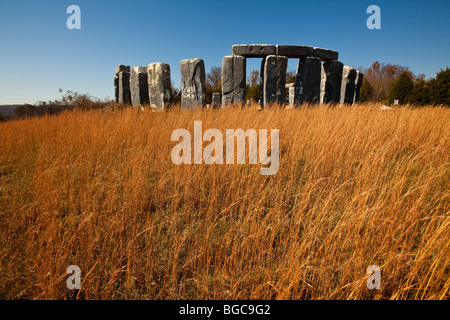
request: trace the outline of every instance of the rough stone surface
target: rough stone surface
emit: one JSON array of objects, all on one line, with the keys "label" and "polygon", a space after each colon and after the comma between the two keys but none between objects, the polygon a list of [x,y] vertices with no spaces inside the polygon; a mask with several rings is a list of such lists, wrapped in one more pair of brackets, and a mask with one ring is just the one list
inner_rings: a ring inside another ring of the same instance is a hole
[{"label": "rough stone surface", "polygon": [[131,104],[130,80],[130,72],[122,71],[121,70],[118,74],[118,87],[119,85],[118,94],[118,102],[120,103],[127,104]]},{"label": "rough stone surface", "polygon": [[278,103],[284,105],[286,101],[285,87],[286,79],[286,72],[288,57],[282,56],[268,55],[265,60],[264,70],[263,91],[263,102],[262,106],[264,107],[273,103]]},{"label": "rough stone surface", "polygon": [[295,91],[294,100],[293,105],[299,105],[303,103],[316,104],[320,102],[321,71],[321,62],[320,58],[316,57],[307,57],[299,60],[296,74]]},{"label": "rough stone surface", "polygon": [[139,105],[149,104],[148,84],[147,71],[147,67],[141,66],[134,66],[131,70],[130,79],[131,101],[133,106]]},{"label": "rough stone surface", "polygon": [[338,52],[336,51],[331,50],[327,49],[314,47],[314,55],[315,57],[319,57],[322,61],[326,61],[337,60],[338,58]]},{"label": "rough stone surface", "polygon": [[346,66],[343,67],[342,77],[341,92],[340,103],[343,104],[347,104],[352,105],[354,100],[355,90],[355,82],[357,74],[357,73],[354,67]]},{"label": "rough stone surface", "polygon": [[203,59],[193,58],[195,59],[190,59],[184,60],[180,62],[181,82],[181,104],[182,108],[186,108],[203,107],[205,104],[205,67]]},{"label": "rough stone surface", "polygon": [[276,46],[277,50],[277,55],[280,56],[285,56],[289,58],[302,58],[308,56],[313,56],[314,54],[314,48],[309,46],[287,45],[278,45]]},{"label": "rough stone surface", "polygon": [[323,63],[322,67],[321,80],[321,97],[320,99],[321,103],[340,103],[340,99],[342,79],[343,64],[338,61],[329,61]]},{"label": "rough stone surface", "polygon": [[170,68],[169,64],[157,62],[159,63],[150,63],[147,68],[148,88],[149,102],[150,106],[155,109],[160,110],[164,109],[171,100],[171,83]]},{"label": "rough stone surface", "polygon": [[269,55],[276,55],[276,46],[274,45],[262,44],[252,44],[248,45],[233,45],[232,48],[232,54],[234,55],[238,55],[246,57],[263,57],[263,58]]},{"label": "rough stone surface", "polygon": [[118,65],[115,70],[114,81],[115,97],[115,101],[118,102],[119,100],[119,78],[118,74],[120,71],[129,72],[130,72],[130,66],[124,65]]},{"label": "rough stone surface", "polygon": [[242,56],[224,56],[222,63],[222,105],[225,106],[232,103],[244,103],[245,99],[246,79],[246,59]]},{"label": "rough stone surface", "polygon": [[215,109],[220,108],[221,102],[221,94],[219,93],[212,93],[212,108]]},{"label": "rough stone surface", "polygon": [[295,87],[289,87],[289,106],[294,106],[294,101],[295,91]]},{"label": "rough stone surface", "polygon": [[131,72],[130,66],[126,65],[123,65],[121,64],[117,66],[115,70],[115,75],[117,76],[120,71],[129,72]]},{"label": "rough stone surface", "polygon": [[263,58],[261,62],[260,75],[260,96],[259,103],[262,108],[264,105],[264,71],[266,60],[266,58]]},{"label": "rough stone surface", "polygon": [[118,102],[119,98],[119,79],[118,75],[115,75],[114,78],[114,82],[115,98],[115,102]]},{"label": "rough stone surface", "polygon": [[355,81],[355,90],[354,103],[358,103],[360,98],[360,89],[363,82],[364,75],[359,71],[357,71],[357,73]]}]

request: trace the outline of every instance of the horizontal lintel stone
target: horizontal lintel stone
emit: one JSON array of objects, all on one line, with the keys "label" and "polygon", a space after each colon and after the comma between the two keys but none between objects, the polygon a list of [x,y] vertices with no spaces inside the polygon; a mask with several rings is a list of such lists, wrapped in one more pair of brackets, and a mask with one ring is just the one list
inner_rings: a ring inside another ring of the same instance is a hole
[{"label": "horizontal lintel stone", "polygon": [[235,55],[240,55],[246,57],[265,57],[269,55],[276,55],[276,46],[274,45],[262,44],[251,44],[249,45],[233,45],[232,48],[232,54]]},{"label": "horizontal lintel stone", "polygon": [[338,60],[338,52],[336,51],[331,50],[327,49],[314,47],[314,55],[315,57],[319,57],[322,61],[325,61]]},{"label": "horizontal lintel stone", "polygon": [[276,46],[277,50],[277,55],[281,56],[285,56],[289,58],[300,58],[308,56],[313,56],[314,54],[314,48],[309,46],[291,45],[278,45]]}]

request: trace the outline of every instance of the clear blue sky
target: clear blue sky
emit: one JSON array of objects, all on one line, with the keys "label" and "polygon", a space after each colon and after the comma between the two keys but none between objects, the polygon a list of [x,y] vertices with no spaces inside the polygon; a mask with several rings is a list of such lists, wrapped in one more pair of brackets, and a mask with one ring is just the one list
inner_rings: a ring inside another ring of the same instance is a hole
[{"label": "clear blue sky", "polygon": [[[310,45],[339,51],[341,61],[346,65],[369,67],[373,61],[377,61],[408,66],[415,74],[424,73],[427,78],[434,77],[439,70],[450,64],[450,0],[389,0],[369,0],[327,1],[318,0],[252,1],[243,0],[211,1],[157,1],[131,0],[127,1],[85,0],[58,1],[14,0],[0,0],[0,104],[33,103],[42,100],[52,100],[59,97],[58,88],[70,89],[102,98],[114,96],[113,81],[115,67],[120,64],[145,66],[153,62],[170,63],[173,81],[178,87],[180,82],[179,63],[182,59],[203,58],[208,72],[212,66],[220,66],[223,56],[231,54],[231,45],[257,43]],[[69,30],[66,26],[67,15],[66,10],[71,3],[81,7],[81,30]],[[366,10],[371,3],[381,7],[381,30],[369,30],[366,26],[367,15]],[[259,69],[260,59],[248,59],[247,74],[253,69]],[[296,70],[296,60],[290,60],[288,70]]]}]

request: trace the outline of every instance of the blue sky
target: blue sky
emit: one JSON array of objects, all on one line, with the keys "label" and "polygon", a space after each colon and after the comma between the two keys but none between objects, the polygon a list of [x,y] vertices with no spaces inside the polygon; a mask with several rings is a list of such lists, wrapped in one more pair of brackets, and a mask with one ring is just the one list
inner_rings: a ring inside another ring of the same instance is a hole
[{"label": "blue sky", "polygon": [[[120,64],[145,66],[154,62],[170,63],[172,79],[177,87],[180,82],[179,61],[190,58],[203,58],[207,72],[214,66],[220,66],[223,56],[231,54],[231,45],[256,43],[308,45],[332,49],[339,52],[339,60],[346,65],[369,67],[373,61],[377,61],[408,66],[415,74],[424,73],[427,78],[434,77],[438,71],[450,64],[450,24],[447,19],[450,13],[450,0],[389,0],[372,0],[324,1],[320,0],[250,1],[245,0],[209,1],[159,1],[131,0],[127,1],[85,0],[58,1],[0,0],[0,104],[31,103],[59,98],[58,88],[74,90],[101,98],[114,98],[113,79],[115,67]],[[66,28],[67,7],[73,4],[81,8],[81,30],[70,30]],[[370,30],[366,27],[367,7],[374,4],[381,8],[381,30]],[[248,59],[247,75],[254,69],[259,69],[260,59]],[[295,71],[297,61],[291,58],[287,69]]]}]

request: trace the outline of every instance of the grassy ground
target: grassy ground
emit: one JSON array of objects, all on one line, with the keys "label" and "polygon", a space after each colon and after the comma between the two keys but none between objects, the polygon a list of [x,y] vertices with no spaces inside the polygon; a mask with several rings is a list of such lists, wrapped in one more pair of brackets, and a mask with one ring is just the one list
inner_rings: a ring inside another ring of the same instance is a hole
[{"label": "grassy ground", "polygon": [[[355,107],[246,110],[240,109],[154,112],[129,108],[115,111],[72,111],[53,116],[0,123],[0,299],[369,299],[450,299],[450,228],[449,205],[450,160],[450,109],[432,107],[381,111],[378,104]],[[173,165],[170,155],[175,142],[169,140],[174,129],[185,128],[192,132],[194,119],[203,121],[203,129],[276,129],[280,129],[280,170],[275,176],[260,176],[260,165]],[[82,269],[82,289],[68,291],[66,268],[74,263]],[[366,286],[366,267],[377,264],[381,269],[381,290],[369,290]]]}]

